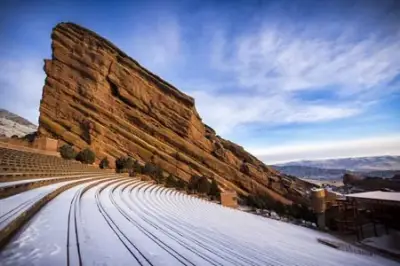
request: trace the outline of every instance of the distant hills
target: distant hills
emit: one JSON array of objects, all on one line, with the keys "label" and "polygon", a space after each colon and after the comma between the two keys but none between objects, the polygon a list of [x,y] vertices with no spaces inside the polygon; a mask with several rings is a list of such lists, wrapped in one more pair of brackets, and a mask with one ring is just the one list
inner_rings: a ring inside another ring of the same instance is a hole
[{"label": "distant hills", "polygon": [[400,173],[400,156],[377,156],[375,157],[368,157],[346,158],[337,159],[317,160],[312,161],[310,160],[285,163],[272,166],[277,170],[289,175],[293,175],[299,177],[318,179],[341,179],[346,172],[351,172],[358,175],[365,176],[370,176],[388,178]]},{"label": "distant hills", "polygon": [[20,137],[25,136],[25,135],[36,131],[37,130],[37,126],[32,123],[24,118],[21,117],[15,114],[4,109],[0,109],[0,136],[4,136],[9,137],[16,135]]}]

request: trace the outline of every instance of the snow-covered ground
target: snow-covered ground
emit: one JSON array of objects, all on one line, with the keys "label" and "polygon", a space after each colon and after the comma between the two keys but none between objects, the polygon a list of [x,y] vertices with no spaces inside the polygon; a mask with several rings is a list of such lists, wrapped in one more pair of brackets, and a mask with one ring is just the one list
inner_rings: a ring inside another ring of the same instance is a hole
[{"label": "snow-covered ground", "polygon": [[[1,265],[123,265],[255,265],[341,266],[400,265],[399,263],[377,256],[360,255],[338,250],[318,243],[317,238],[330,239],[340,241],[334,237],[317,231],[227,208],[169,189],[143,182],[136,179],[120,177],[101,181],[88,181],[63,193],[44,207],[0,253]],[[2,207],[5,201],[1,200]]]},{"label": "snow-covered ground", "polygon": [[96,179],[83,184],[78,185],[62,193],[43,208],[22,230],[0,254],[1,265],[46,265],[50,266],[57,265],[63,265],[67,264],[67,248],[68,246],[70,210],[73,207],[71,203],[75,198],[75,195],[85,187],[93,183],[100,182]]},{"label": "snow-covered ground", "polygon": [[34,182],[43,181],[49,181],[57,179],[63,179],[67,180],[73,178],[81,177],[81,178],[85,177],[89,177],[93,176],[93,177],[102,175],[98,173],[90,173],[88,174],[66,175],[54,177],[28,179],[15,181],[5,182],[1,182],[0,184],[0,188],[4,188],[12,186],[25,184]]},{"label": "snow-covered ground", "polygon": [[394,254],[400,255],[400,251],[397,247],[399,240],[400,232],[398,231],[391,231],[390,235],[385,235],[377,237],[373,237],[365,239],[362,241],[364,245],[370,246],[374,248],[385,250],[390,252]]},{"label": "snow-covered ground", "polygon": [[[0,230],[6,226],[14,219],[20,214],[27,210],[39,200],[48,194],[65,185],[73,183],[79,182],[79,180],[71,180],[62,182],[30,190],[5,198],[0,201],[1,205],[0,212]],[[90,180],[95,178],[97,179],[103,176],[86,176],[81,178],[80,181],[85,179]]]}]

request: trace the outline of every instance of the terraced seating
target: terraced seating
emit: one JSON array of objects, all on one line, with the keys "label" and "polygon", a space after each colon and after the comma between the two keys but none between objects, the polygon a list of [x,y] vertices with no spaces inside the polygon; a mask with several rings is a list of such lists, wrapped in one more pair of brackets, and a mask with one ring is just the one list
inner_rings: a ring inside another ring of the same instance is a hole
[{"label": "terraced seating", "polygon": [[76,161],[67,160],[54,156],[40,154],[8,148],[0,147],[0,184],[0,198],[8,197],[15,194],[28,190],[67,180],[77,180],[89,175],[94,177],[99,176],[106,172],[93,165],[86,165]]},{"label": "terraced seating", "polygon": [[86,165],[76,161],[66,160],[59,157],[32,152],[12,147],[0,147],[0,198],[4,204],[0,212],[0,249],[21,227],[28,220],[46,204],[58,195],[71,188],[83,184],[95,184],[102,181],[112,179],[126,178],[126,175],[117,175],[112,170],[106,171],[98,168],[98,166]]},{"label": "terraced seating", "polygon": [[25,164],[35,164],[40,163],[46,166],[52,166],[56,165],[58,167],[74,166],[79,167],[83,169],[91,168],[91,166],[82,164],[78,162],[70,160],[65,160],[61,158],[54,156],[40,154],[12,149],[0,147],[0,162],[13,163],[17,164],[22,162]]},{"label": "terraced seating", "polygon": [[97,172],[102,171],[98,168],[90,165],[81,164],[81,162],[65,160],[61,158],[53,156],[39,154],[23,151],[0,147],[0,182],[6,182],[20,179],[20,177],[24,179],[51,176],[57,175],[57,176],[91,172]]}]

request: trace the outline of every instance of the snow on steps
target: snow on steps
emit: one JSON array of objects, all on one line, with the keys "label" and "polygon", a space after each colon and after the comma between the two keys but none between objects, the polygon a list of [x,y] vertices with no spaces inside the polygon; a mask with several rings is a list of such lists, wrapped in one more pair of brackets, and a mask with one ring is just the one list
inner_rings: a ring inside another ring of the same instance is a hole
[{"label": "snow on steps", "polygon": [[[28,209],[22,212],[11,222],[0,230],[0,251],[4,247],[15,233],[28,221],[44,206],[50,201],[59,195],[63,192],[77,185],[82,184],[89,181],[86,179],[82,180],[68,184],[58,188],[46,195],[36,202]],[[88,186],[85,191],[91,187],[107,180],[107,177],[97,183]],[[112,176],[120,177],[116,175]]]},{"label": "snow on steps", "polygon": [[[51,177],[25,181],[25,180],[9,182],[4,183],[0,184],[0,199],[8,197],[28,190],[41,187],[48,185],[68,180],[79,180],[88,177],[86,173],[81,173],[81,175],[67,176],[63,176],[51,178]],[[99,176],[102,174],[92,174],[93,177]]]}]

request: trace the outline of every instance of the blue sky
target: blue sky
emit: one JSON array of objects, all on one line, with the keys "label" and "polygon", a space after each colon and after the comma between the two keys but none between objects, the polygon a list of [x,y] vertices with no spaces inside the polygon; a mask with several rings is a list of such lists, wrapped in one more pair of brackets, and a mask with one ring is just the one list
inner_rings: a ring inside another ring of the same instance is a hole
[{"label": "blue sky", "polygon": [[4,1],[0,2],[0,106],[27,118],[36,123],[44,78],[43,59],[51,57],[50,42],[51,29],[59,22],[71,21],[91,29],[110,40],[146,67],[196,99],[196,106],[205,123],[209,124],[222,136],[238,143],[268,163],[307,159],[400,154],[400,1],[379,0],[375,1],[204,1],[109,1]]}]

